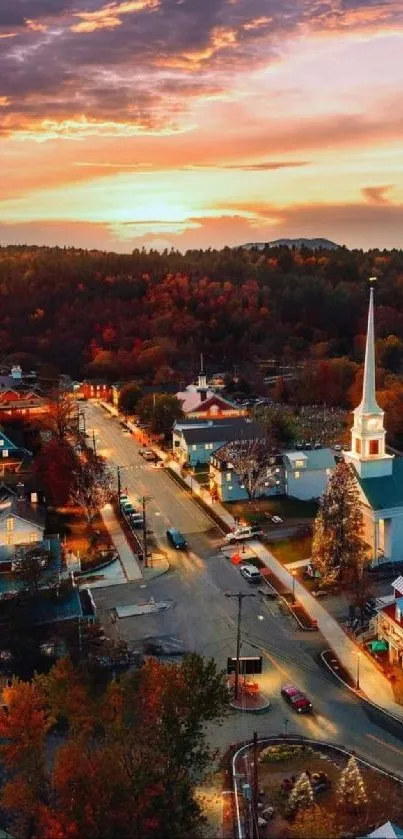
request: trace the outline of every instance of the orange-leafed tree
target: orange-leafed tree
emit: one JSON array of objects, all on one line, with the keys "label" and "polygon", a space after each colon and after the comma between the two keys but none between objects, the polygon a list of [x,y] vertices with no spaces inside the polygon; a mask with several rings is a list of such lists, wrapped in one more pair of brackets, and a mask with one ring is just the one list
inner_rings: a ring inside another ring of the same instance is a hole
[{"label": "orange-leafed tree", "polygon": [[[3,795],[3,807],[16,817],[16,807],[23,803],[24,823],[18,826],[18,835],[46,839],[73,839],[124,836],[128,839],[179,839],[185,835],[198,836],[203,821],[199,804],[195,795],[195,785],[210,764],[214,753],[206,742],[205,723],[221,720],[228,708],[228,695],[223,674],[217,671],[214,661],[205,661],[198,655],[189,655],[180,666],[149,660],[139,669],[110,684],[103,693],[93,691],[87,675],[66,660],[59,662],[47,676],[37,677],[31,685],[18,686],[21,709],[19,727],[10,730],[18,732],[32,718],[35,735],[26,735],[29,745],[36,744],[31,763],[29,749],[25,761],[20,760],[16,736],[7,766],[14,769]],[[53,749],[51,764],[45,739],[49,724],[62,719],[68,722],[62,745]],[[22,701],[29,707],[23,712]],[[9,724],[5,736],[10,736]]]}]

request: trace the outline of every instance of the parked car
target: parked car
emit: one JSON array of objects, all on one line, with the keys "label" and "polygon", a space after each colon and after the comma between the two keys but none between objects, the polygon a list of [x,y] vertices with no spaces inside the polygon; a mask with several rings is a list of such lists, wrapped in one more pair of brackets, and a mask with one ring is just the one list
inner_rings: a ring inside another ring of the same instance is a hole
[{"label": "parked car", "polygon": [[129,520],[131,525],[134,529],[138,529],[143,527],[144,523],[144,519],[143,515],[139,512],[136,511],[136,512],[130,515]]},{"label": "parked car", "polygon": [[182,640],[171,636],[162,636],[158,637],[149,637],[144,639],[143,646],[144,653],[156,656],[178,656],[183,655],[187,652],[185,646]]},{"label": "parked car", "polygon": [[261,575],[258,569],[253,565],[250,564],[240,565],[240,572],[249,583],[253,584],[260,583],[262,579]]},{"label": "parked car", "polygon": [[272,523],[277,524],[279,524],[283,523],[283,519],[280,516],[276,515],[272,515],[271,519]]},{"label": "parked car", "polygon": [[232,531],[225,536],[225,541],[230,544],[234,543],[238,541],[243,541],[249,539],[257,538],[263,534],[262,529],[258,526],[241,526]]},{"label": "parked car", "polygon": [[174,548],[178,550],[185,550],[187,547],[187,542],[185,538],[181,532],[175,528],[171,528],[166,531],[167,540],[170,544]]},{"label": "parked car", "polygon": [[140,452],[142,456],[145,460],[150,462],[154,462],[158,460],[158,456],[157,455],[153,450],[149,449],[143,449],[145,450],[140,450]]},{"label": "parked car", "polygon": [[313,706],[309,699],[294,685],[288,684],[281,687],[281,697],[298,713],[303,713],[310,712]]}]

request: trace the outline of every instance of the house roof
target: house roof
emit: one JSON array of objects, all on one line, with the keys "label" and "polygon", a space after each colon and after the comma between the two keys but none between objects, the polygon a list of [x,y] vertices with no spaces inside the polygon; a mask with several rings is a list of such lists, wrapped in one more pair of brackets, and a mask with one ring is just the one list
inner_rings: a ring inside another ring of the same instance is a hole
[{"label": "house roof", "polygon": [[44,510],[35,508],[24,500],[20,500],[14,497],[5,503],[0,510],[0,519],[11,516],[16,516],[37,526],[43,529],[45,528],[45,515]]},{"label": "house roof", "polygon": [[378,510],[403,507],[403,458],[395,457],[392,463],[392,474],[387,476],[370,478],[362,478],[356,473],[357,479],[368,502],[373,510]]},{"label": "house roof", "polygon": [[[225,443],[237,440],[250,440],[264,437],[264,432],[262,428],[259,424],[252,421],[248,421],[244,419],[244,423],[228,423],[222,422],[213,426],[185,428],[182,431],[182,435],[187,445],[207,443],[212,442]],[[217,456],[217,451],[214,455]]]},{"label": "house roof", "polygon": [[363,839],[403,839],[403,829],[398,826],[390,821],[388,821],[377,828],[365,837]]},{"label": "house roof", "polygon": [[182,410],[186,413],[200,409],[206,410],[214,401],[221,403],[225,407],[230,409],[240,411],[239,407],[227,399],[226,399],[209,388],[203,389],[206,395],[205,399],[201,401],[201,388],[190,385],[185,391],[179,392],[176,395],[178,399],[182,402]]},{"label": "house roof", "polygon": [[392,584],[392,588],[399,592],[399,593],[403,595],[403,576],[399,576]]},{"label": "house roof", "polygon": [[305,464],[303,468],[307,471],[324,470],[330,468],[334,468],[335,464],[334,454],[330,448],[321,448],[323,449],[318,449],[284,452],[284,458],[289,461],[291,468],[295,468],[295,462],[299,460],[304,460]]}]

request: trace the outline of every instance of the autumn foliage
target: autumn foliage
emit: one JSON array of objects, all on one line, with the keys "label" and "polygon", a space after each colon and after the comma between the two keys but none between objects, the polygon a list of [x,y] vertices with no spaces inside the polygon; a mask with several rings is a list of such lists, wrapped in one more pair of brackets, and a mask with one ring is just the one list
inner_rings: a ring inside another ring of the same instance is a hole
[{"label": "autumn foliage", "polygon": [[[96,692],[87,678],[66,659],[58,662],[48,676],[37,677],[31,684],[18,682],[3,696],[9,711],[0,716],[0,738],[5,738],[0,753],[9,777],[1,792],[1,806],[13,816],[16,835],[22,839],[31,835],[35,839],[99,839],[118,836],[130,839],[178,839],[185,835],[199,836],[201,813],[194,794],[196,784],[214,757],[205,739],[204,728],[206,722],[219,720],[226,712],[228,699],[224,680],[213,661],[203,661],[198,655],[190,655],[180,666],[149,660],[140,670],[132,672],[118,682],[112,682],[103,693]],[[68,724],[67,732],[55,740],[48,732],[58,720]]]}]

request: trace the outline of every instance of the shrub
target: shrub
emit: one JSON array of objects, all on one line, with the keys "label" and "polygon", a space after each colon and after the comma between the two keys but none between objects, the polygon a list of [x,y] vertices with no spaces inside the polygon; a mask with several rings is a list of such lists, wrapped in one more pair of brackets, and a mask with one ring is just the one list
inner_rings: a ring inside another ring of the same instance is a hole
[{"label": "shrub", "polygon": [[260,754],[259,761],[266,763],[273,763],[305,757],[311,755],[315,752],[311,747],[302,745],[294,745],[286,743],[281,743],[283,744],[271,745],[262,750]]}]

